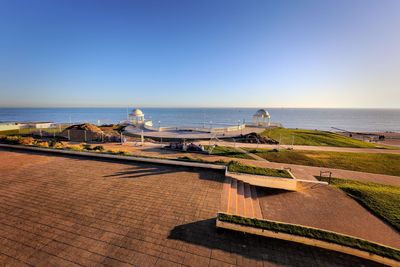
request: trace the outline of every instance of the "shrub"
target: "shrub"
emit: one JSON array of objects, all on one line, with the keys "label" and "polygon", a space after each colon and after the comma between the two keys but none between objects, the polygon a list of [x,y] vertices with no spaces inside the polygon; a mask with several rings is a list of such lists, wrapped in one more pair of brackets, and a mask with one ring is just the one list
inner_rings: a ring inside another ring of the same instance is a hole
[{"label": "shrub", "polygon": [[40,141],[39,143],[38,141],[36,145],[40,147],[44,147],[48,148],[49,147],[49,143],[46,141]]},{"label": "shrub", "polygon": [[8,144],[19,144],[20,142],[20,137],[18,136],[3,136],[0,138],[0,142]]},{"label": "shrub", "polygon": [[92,150],[92,148],[90,144],[85,144],[82,146],[84,150]]},{"label": "shrub", "polygon": [[32,145],[36,144],[36,140],[32,137],[21,137],[19,140],[19,144],[24,145]]},{"label": "shrub", "polygon": [[55,142],[52,146],[53,148],[60,149],[64,148],[63,144],[59,142]]},{"label": "shrub", "polygon": [[103,146],[99,145],[94,147],[93,146],[92,150],[98,151],[102,151],[101,152],[105,150]]},{"label": "shrub", "polygon": [[67,146],[66,149],[76,151],[82,151],[82,147],[81,146],[73,145],[71,146]]},{"label": "shrub", "polygon": [[229,163],[221,159],[213,162],[215,163],[213,164],[226,165]]}]

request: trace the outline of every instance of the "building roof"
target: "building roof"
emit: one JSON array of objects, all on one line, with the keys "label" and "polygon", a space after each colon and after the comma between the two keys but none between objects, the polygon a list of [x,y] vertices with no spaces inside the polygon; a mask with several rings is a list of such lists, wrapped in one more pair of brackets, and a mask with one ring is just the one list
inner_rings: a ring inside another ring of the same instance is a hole
[{"label": "building roof", "polygon": [[252,116],[259,117],[268,117],[270,116],[268,112],[264,109],[260,109]]},{"label": "building roof", "polygon": [[134,109],[131,114],[133,116],[144,116],[144,113],[139,109]]}]

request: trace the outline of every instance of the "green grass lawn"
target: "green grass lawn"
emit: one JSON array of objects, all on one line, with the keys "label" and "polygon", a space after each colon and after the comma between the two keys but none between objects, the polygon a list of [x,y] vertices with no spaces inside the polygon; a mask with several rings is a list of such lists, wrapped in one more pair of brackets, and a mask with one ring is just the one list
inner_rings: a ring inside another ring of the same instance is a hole
[{"label": "green grass lawn", "polygon": [[[240,151],[232,147],[218,146],[217,146],[213,148],[211,154],[209,155],[213,155],[222,156],[236,158],[251,159],[253,158],[247,155],[247,154]],[[204,146],[206,150],[210,150],[212,148],[209,146]]]},{"label": "green grass lawn", "polygon": [[278,141],[280,141],[280,144],[287,145],[291,145],[293,140],[295,145],[325,146],[343,147],[366,148],[382,148],[385,146],[379,146],[375,144],[361,141],[348,137],[343,136],[335,133],[322,131],[312,130],[297,129],[277,128],[271,128],[273,129],[268,129],[261,133],[261,135],[269,137]]},{"label": "green grass lawn", "polygon": [[228,163],[228,170],[232,172],[246,173],[250,174],[276,177],[285,178],[292,178],[290,174],[285,170],[275,169],[266,168],[258,167],[247,165],[242,164],[236,161],[232,161]]},{"label": "green grass lawn", "polygon": [[[385,185],[369,182],[360,182],[352,180],[331,178],[331,184],[336,187],[342,190],[372,212],[387,222],[400,232],[400,187]],[[325,178],[316,177],[322,180],[328,180]]]},{"label": "green grass lawn", "polygon": [[381,174],[393,175],[400,176],[400,154],[388,154],[366,153],[335,152],[317,151],[285,150],[279,150],[253,149],[247,148],[247,150],[269,161],[274,162],[303,165],[350,170]]}]

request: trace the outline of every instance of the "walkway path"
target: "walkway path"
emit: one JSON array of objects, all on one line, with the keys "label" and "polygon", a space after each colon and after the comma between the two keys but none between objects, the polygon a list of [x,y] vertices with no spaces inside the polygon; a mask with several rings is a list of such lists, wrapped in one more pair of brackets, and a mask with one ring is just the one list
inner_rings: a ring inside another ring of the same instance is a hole
[{"label": "walkway path", "polygon": [[289,167],[297,179],[310,180],[317,180],[314,176],[319,176],[321,170],[326,171],[332,171],[332,177],[345,179],[349,179],[367,182],[372,182],[385,184],[389,185],[400,186],[400,176],[395,176],[369,173],[330,168],[316,167],[300,165],[280,163],[255,161],[253,160],[240,159],[241,162],[248,164],[259,166],[259,167],[276,168],[280,169],[284,167]]},{"label": "walkway path", "polygon": [[[362,153],[369,153],[390,154],[400,154],[400,150],[394,149],[387,149],[365,148],[359,148],[339,147],[319,146],[315,146],[293,145],[295,146],[287,145],[276,145],[262,144],[242,143],[238,143],[223,141],[215,141],[211,142],[220,146],[238,147],[239,146],[245,148],[254,148],[254,149],[258,148],[263,149],[283,149],[292,148],[295,150],[319,151],[343,152]],[[210,141],[202,141],[198,142],[204,145],[208,145]]]},{"label": "walkway path", "polygon": [[236,151],[237,149],[238,151],[246,154],[256,160],[259,160],[269,162],[269,161],[253,153],[250,153],[250,152],[239,147],[236,147]]},{"label": "walkway path", "polygon": [[132,145],[122,145],[117,144],[111,145],[104,145],[106,149],[125,150],[137,155],[167,158],[175,158],[188,156],[194,158],[202,159],[211,162],[219,160],[229,161],[230,160],[234,160],[255,166],[280,169],[284,167],[289,167],[297,179],[310,180],[316,180],[315,176],[319,176],[321,170],[327,170],[332,171],[332,177],[379,183],[390,185],[400,186],[400,176],[395,176],[354,171],[330,168],[308,166],[292,164],[269,162],[264,160],[248,159],[231,158],[219,156],[194,153],[172,151],[166,150],[162,150],[160,144],[146,143],[144,147],[135,147]]},{"label": "walkway path", "polygon": [[319,184],[307,187],[300,191],[295,192],[257,187],[257,193],[258,197],[264,219],[279,221],[324,229],[341,233],[369,240],[394,247],[400,248],[400,235],[398,232],[368,211],[355,201],[339,190],[326,185]]}]

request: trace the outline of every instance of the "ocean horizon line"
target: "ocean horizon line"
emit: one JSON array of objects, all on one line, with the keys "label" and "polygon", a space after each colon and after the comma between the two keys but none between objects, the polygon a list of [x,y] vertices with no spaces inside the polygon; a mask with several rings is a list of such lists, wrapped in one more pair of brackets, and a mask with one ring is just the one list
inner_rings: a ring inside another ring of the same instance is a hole
[{"label": "ocean horizon line", "polygon": [[244,107],[226,107],[222,106],[218,107],[191,107],[189,106],[185,107],[177,106],[179,107],[169,106],[142,106],[138,105],[136,106],[132,105],[130,106],[51,106],[47,107],[43,106],[35,106],[31,107],[27,106],[9,107],[0,106],[0,109],[96,109],[100,108],[105,109],[110,108],[108,109],[123,108],[134,108],[145,109],[149,108],[154,109],[158,108],[161,109],[335,109],[340,110],[338,109],[368,110],[400,110],[400,107],[284,107],[266,106]]}]

